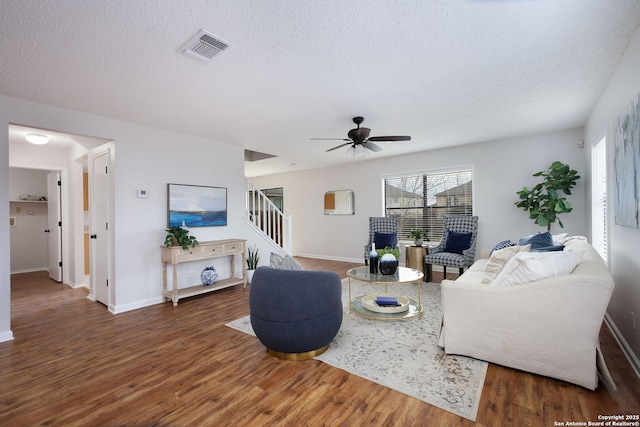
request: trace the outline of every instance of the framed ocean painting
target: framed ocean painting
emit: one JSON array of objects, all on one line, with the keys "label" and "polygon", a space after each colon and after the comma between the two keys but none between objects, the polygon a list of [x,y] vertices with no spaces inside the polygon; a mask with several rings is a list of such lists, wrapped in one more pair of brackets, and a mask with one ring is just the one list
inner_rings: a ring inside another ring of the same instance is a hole
[{"label": "framed ocean painting", "polygon": [[223,187],[218,187],[176,184],[168,184],[168,227],[181,226],[184,220],[185,225],[189,227],[227,226],[227,189]]}]

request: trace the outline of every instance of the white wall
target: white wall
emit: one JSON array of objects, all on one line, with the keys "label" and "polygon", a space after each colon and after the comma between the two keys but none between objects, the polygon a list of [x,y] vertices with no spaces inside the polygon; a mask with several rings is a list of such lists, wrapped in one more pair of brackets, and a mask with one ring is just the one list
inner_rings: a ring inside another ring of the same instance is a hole
[{"label": "white wall", "polygon": [[[368,217],[383,215],[382,175],[468,165],[473,167],[474,214],[479,215],[479,233],[478,248],[490,248],[500,241],[506,239],[516,240],[523,236],[545,230],[535,225],[525,212],[512,205],[518,200],[517,192],[524,186],[531,187],[539,181],[532,173],[547,169],[552,162],[558,160],[568,164],[581,173],[585,173],[585,157],[577,142],[582,139],[582,128],[559,132],[473,144],[447,149],[421,152],[409,155],[378,159],[372,153],[368,160],[347,165],[252,178],[253,182],[261,188],[284,187],[284,210],[293,216],[293,254],[359,262],[363,260],[363,250],[368,238]],[[568,232],[575,235],[586,235],[584,183],[581,179],[569,199],[575,210],[560,217],[565,225],[563,230],[555,223],[551,232]],[[355,216],[324,216],[323,211],[323,196],[326,191],[349,189],[355,192]]]},{"label": "white wall", "polygon": [[[113,191],[115,206],[114,276],[111,283],[116,287],[114,306],[114,312],[120,312],[161,301],[162,272],[159,247],[164,241],[166,222],[166,183],[175,183],[220,186],[228,188],[228,226],[193,229],[192,233],[201,241],[228,238],[249,238],[253,236],[242,219],[244,212],[244,151],[240,146],[162,131],[107,118],[4,96],[0,96],[0,127],[6,130],[0,133],[0,225],[0,253],[9,253],[9,192],[8,125],[13,123],[68,133],[93,136],[113,140],[116,153],[113,168],[115,179]],[[8,257],[0,257],[0,342],[12,338],[10,327],[10,270]],[[81,190],[74,186],[67,195],[68,213],[72,228],[82,230],[83,223]],[[71,174],[82,173],[82,165],[67,157],[65,169]],[[147,189],[150,195],[150,199],[137,199],[136,189]],[[81,269],[73,266],[74,271]]]},{"label": "white wall", "polygon": [[[615,129],[617,118],[640,91],[640,31],[638,31],[632,40],[626,53],[590,115],[585,128],[585,141],[588,146],[603,132],[607,135],[608,161],[609,170],[608,183],[609,203],[607,220],[609,224],[608,247],[609,264],[616,286],[608,310],[608,314],[614,323],[615,332],[621,335],[624,349],[629,357],[634,360],[637,372],[640,372],[640,280],[640,256],[638,256],[638,247],[640,243],[640,229],[629,228],[615,225],[614,210],[615,203],[614,166]],[[635,313],[636,329],[632,329],[632,317],[631,312]],[[590,151],[586,150],[587,161],[590,161]]]},{"label": "white wall", "polygon": [[10,192],[10,200],[19,200],[20,195],[27,195],[40,197],[43,196],[47,197],[47,177],[48,171],[38,170],[34,170],[19,168],[10,168],[9,176]]},{"label": "white wall", "polygon": [[11,260],[11,274],[17,273],[47,269],[47,235],[44,231],[48,224],[47,204],[40,202],[15,202],[22,195],[29,195],[38,197],[47,195],[47,171],[16,168],[10,168],[9,180],[10,188],[10,199],[14,201],[10,205],[10,216],[16,219],[15,226],[10,228],[11,248],[10,252]]}]

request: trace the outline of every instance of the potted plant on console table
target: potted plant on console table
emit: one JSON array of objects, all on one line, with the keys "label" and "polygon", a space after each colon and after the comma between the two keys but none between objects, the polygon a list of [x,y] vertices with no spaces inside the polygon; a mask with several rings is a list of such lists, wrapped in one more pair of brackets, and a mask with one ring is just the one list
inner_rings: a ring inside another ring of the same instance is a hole
[{"label": "potted plant on console table", "polygon": [[166,229],[167,235],[165,238],[165,246],[181,246],[183,250],[189,249],[189,247],[193,248],[199,244],[197,240],[194,236],[188,236],[189,230],[186,226],[174,226]]}]

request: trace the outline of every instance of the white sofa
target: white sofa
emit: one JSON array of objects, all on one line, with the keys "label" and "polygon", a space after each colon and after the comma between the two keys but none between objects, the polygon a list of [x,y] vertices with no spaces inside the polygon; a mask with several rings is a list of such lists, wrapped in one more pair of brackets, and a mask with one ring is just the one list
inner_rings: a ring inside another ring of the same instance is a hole
[{"label": "white sofa", "polygon": [[441,286],[443,321],[439,342],[447,354],[464,355],[497,364],[562,380],[594,390],[598,384],[598,369],[603,378],[611,387],[615,388],[599,348],[599,333],[614,286],[614,282],[606,266],[597,252],[583,239],[571,239],[565,243],[565,251],[585,251],[582,259],[571,273],[515,285],[501,286],[481,283],[487,259],[480,259],[455,281],[443,280]]}]

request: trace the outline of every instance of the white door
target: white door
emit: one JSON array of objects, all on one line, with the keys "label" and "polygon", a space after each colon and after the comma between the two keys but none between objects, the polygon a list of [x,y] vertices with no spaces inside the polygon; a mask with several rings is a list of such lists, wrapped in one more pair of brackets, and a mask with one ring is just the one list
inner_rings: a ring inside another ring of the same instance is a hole
[{"label": "white door", "polygon": [[89,173],[89,208],[91,213],[90,254],[91,288],[96,300],[108,306],[110,302],[109,281],[110,249],[109,214],[109,197],[110,185],[109,180],[110,158],[110,149],[98,148],[89,153],[88,169]]},{"label": "white door", "polygon": [[59,172],[52,172],[47,175],[48,220],[48,227],[46,231],[48,238],[48,269],[49,277],[58,282],[62,282],[62,250],[61,246],[62,238],[62,228],[61,205],[60,201],[61,197],[61,181]]}]

